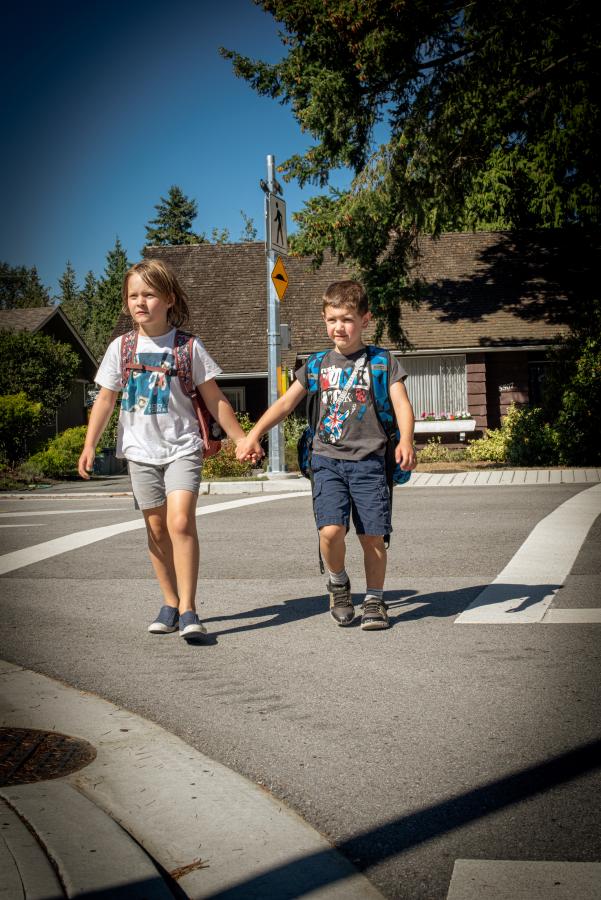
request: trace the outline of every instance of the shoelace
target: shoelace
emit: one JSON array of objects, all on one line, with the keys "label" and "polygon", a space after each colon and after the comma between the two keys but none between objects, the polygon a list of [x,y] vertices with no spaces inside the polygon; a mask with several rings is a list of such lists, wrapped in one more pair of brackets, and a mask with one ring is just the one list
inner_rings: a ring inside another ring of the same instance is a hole
[{"label": "shoelace", "polygon": [[346,585],[333,585],[331,590],[334,597],[334,607],[339,606],[348,606],[352,604],[348,595],[348,589]]},{"label": "shoelace", "polygon": [[376,599],[370,599],[363,602],[363,614],[366,615],[375,615],[373,614],[382,615],[385,613],[386,609],[384,602]]}]

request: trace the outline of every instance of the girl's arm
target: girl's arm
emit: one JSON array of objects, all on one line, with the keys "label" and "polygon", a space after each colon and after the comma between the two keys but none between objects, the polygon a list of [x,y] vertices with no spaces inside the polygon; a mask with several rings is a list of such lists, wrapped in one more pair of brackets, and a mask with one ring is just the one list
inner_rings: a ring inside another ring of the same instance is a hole
[{"label": "girl's arm", "polygon": [[268,408],[248,434],[237,446],[237,459],[242,460],[261,450],[259,443],[264,434],[277,425],[293,411],[307,392],[298,380],[293,382],[286,392]]},{"label": "girl's arm", "polygon": [[114,408],[119,392],[102,387],[94,403],[90,416],[83,450],[78,461],[78,471],[81,477],[88,480],[93,467],[97,443],[105,429]]},{"label": "girl's arm", "polygon": [[401,380],[390,385],[390,396],[395,413],[400,433],[400,440],[395,449],[395,458],[403,470],[410,471],[416,467],[416,459],[413,441],[414,437],[414,428],[415,422],[413,409],[407,393],[406,387]]},{"label": "girl's arm", "polygon": [[245,437],[244,432],[237,419],[234,411],[231,405],[213,378],[197,386],[211,414],[230,438],[237,443]]}]

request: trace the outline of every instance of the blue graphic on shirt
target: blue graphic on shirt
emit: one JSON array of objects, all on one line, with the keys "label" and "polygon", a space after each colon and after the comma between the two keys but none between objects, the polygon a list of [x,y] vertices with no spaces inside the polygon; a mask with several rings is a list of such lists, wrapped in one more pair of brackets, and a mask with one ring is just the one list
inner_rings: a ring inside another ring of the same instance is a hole
[{"label": "blue graphic on shirt", "polygon": [[128,382],[123,392],[121,406],[123,410],[130,412],[139,412],[145,415],[164,414],[168,412],[171,376],[169,372],[175,365],[174,355],[168,351],[161,353],[136,353],[136,362],[149,366],[162,367],[166,372],[149,371],[151,372],[134,371],[130,372]]}]

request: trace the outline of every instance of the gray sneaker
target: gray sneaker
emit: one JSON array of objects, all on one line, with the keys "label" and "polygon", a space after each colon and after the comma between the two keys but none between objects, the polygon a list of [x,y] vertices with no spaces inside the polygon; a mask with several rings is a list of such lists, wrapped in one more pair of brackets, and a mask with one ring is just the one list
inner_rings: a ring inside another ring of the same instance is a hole
[{"label": "gray sneaker", "polygon": [[343,585],[337,585],[328,580],[327,589],[329,594],[330,604],[330,614],[337,625],[345,627],[351,624],[355,615],[355,609],[352,601],[350,579]]},{"label": "gray sneaker", "polygon": [[181,637],[188,638],[194,638],[207,634],[206,629],[200,621],[196,612],[194,611],[186,611],[179,616],[179,632]]},{"label": "gray sneaker", "polygon": [[387,613],[387,607],[385,602],[373,597],[370,597],[363,602],[362,611],[361,628],[364,630],[380,630],[389,628],[390,624]]},{"label": "gray sneaker", "polygon": [[178,609],[167,605],[163,605],[160,610],[158,615],[154,622],[148,627],[148,631],[155,634],[170,633],[177,631],[178,627],[179,615]]}]

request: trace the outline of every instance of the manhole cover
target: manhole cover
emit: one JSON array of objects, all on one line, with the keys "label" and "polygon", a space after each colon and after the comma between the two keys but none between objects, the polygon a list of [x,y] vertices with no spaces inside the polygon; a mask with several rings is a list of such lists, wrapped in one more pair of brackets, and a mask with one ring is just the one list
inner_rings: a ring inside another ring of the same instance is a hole
[{"label": "manhole cover", "polygon": [[30,783],[65,776],[84,767],[95,759],[96,749],[86,741],[58,733],[30,729],[12,728],[0,728],[0,786]]}]

